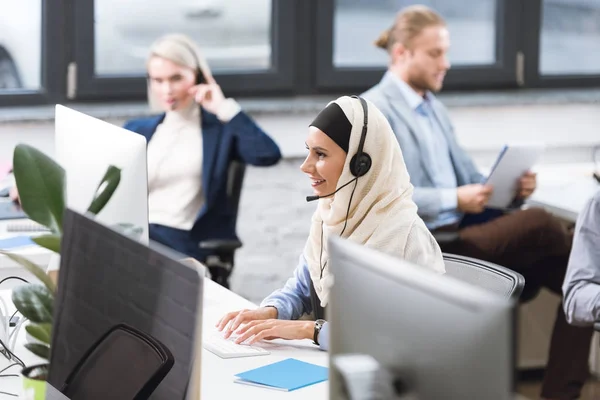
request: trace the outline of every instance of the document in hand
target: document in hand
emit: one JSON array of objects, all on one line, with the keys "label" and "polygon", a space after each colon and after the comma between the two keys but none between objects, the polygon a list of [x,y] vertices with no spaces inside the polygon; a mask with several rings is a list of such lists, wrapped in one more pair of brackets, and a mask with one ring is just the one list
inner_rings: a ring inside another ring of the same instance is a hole
[{"label": "document in hand", "polygon": [[493,186],[493,192],[488,202],[487,207],[492,208],[507,208],[514,198],[518,187],[519,178],[536,164],[545,149],[545,145],[505,145],[498,157],[484,183]]},{"label": "document in hand", "polygon": [[304,362],[293,358],[289,358],[284,360],[242,373],[236,375],[237,379],[234,382],[255,386],[284,391],[291,391],[328,380],[328,368]]}]

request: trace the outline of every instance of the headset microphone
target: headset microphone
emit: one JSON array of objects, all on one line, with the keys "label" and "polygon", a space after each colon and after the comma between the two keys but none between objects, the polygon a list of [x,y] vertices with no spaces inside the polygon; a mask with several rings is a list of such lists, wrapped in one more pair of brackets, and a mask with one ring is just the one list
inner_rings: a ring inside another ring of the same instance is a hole
[{"label": "headset microphone", "polygon": [[343,185],[339,188],[333,192],[327,195],[320,196],[316,195],[308,196],[306,197],[306,201],[309,202],[317,200],[321,198],[325,198],[330,197],[337,193],[340,190],[345,187],[354,182],[359,178],[355,176],[355,178]]}]

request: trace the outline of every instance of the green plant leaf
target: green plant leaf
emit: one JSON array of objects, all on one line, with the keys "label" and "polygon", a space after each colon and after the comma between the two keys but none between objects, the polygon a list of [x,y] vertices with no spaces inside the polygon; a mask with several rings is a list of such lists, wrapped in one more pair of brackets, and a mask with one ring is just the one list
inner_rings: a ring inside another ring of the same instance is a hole
[{"label": "green plant leaf", "polygon": [[19,312],[33,323],[52,323],[53,317],[53,294],[44,286],[36,284],[28,284],[17,287],[12,293],[12,301]]},{"label": "green plant leaf", "polygon": [[15,147],[13,158],[13,170],[22,208],[29,218],[47,227],[55,234],[62,233],[62,222],[65,206],[65,172],[62,167],[45,154],[31,146],[24,144],[20,144]]},{"label": "green plant leaf", "polygon": [[45,345],[37,343],[27,343],[23,346],[34,354],[44,359],[48,360],[50,356],[50,347],[47,345]]},{"label": "green plant leaf", "polygon": [[97,187],[94,198],[87,211],[95,215],[96,215],[103,209],[110,199],[119,185],[121,177],[121,169],[111,165],[108,168],[103,178]]},{"label": "green plant leaf", "polygon": [[45,235],[33,237],[32,240],[40,246],[52,251],[56,253],[60,253],[61,237],[62,236],[56,235],[49,234],[51,235]]},{"label": "green plant leaf", "polygon": [[48,323],[43,323],[39,324],[33,323],[29,323],[25,328],[28,333],[33,337],[38,340],[46,344],[51,345],[51,335],[52,325]]},{"label": "green plant leaf", "polygon": [[43,283],[50,292],[53,293],[56,291],[56,287],[54,283],[41,267],[24,257],[16,254],[11,253],[6,251],[0,250],[0,254],[4,255],[8,257],[15,262],[21,265]]}]

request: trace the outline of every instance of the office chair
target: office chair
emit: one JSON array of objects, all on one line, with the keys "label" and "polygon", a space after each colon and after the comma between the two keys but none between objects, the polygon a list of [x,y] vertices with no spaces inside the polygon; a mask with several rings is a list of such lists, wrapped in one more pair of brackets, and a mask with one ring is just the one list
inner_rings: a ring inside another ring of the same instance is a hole
[{"label": "office chair", "polygon": [[443,257],[446,270],[446,275],[479,287],[483,289],[491,291],[511,300],[517,301],[522,293],[525,283],[524,277],[520,274],[514,271],[495,264],[472,258],[445,253],[444,252]]},{"label": "office chair", "polygon": [[[199,248],[204,249],[211,250],[211,255],[207,257],[205,264],[209,269],[212,280],[229,289],[229,278],[234,266],[234,259],[235,251],[243,245],[240,240],[231,240],[215,239],[199,242]],[[235,160],[230,163],[228,168],[227,191],[227,196],[234,219],[234,226],[236,225],[240,200],[245,172],[246,167],[244,163]]]},{"label": "office chair", "polygon": [[[525,278],[520,274],[507,268],[488,262],[468,257],[445,253],[443,253],[443,257],[446,270],[446,275],[481,288],[495,293],[507,299],[518,302],[525,285]],[[517,374],[518,369],[517,365],[518,351],[516,343],[517,333],[517,313],[515,308],[513,314],[513,331],[512,329],[513,340],[515,344],[512,351],[512,360],[514,374],[513,381],[513,390],[516,390]]]},{"label": "office chair", "polygon": [[113,327],[96,342],[87,352],[75,367],[68,377],[61,391],[65,395],[72,400],[138,400],[147,399],[166,376],[174,364],[174,359],[169,349],[153,337],[124,324],[120,324]]},{"label": "office chair", "polygon": [[[458,244],[460,240],[458,232],[452,232],[454,231],[447,232],[433,231],[432,234],[444,254],[452,252]],[[541,286],[529,283],[521,287],[519,302],[524,304],[534,299],[539,293],[541,289]],[[476,262],[486,263],[485,261],[474,259],[470,259]],[[508,269],[491,263],[487,263],[506,270]],[[452,255],[452,257],[461,257],[456,255]],[[517,274],[523,278],[518,272]],[[512,270],[507,270],[512,272]]]}]

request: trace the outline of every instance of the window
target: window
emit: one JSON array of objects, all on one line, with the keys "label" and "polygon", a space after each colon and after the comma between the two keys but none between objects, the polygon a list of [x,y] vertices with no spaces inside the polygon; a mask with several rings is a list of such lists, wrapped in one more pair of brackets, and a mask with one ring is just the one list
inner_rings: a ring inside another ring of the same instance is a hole
[{"label": "window", "polygon": [[195,40],[205,55],[216,79],[227,95],[233,96],[259,92],[290,90],[293,85],[294,36],[296,29],[293,1],[288,0],[76,0],[74,22],[74,63],[76,67],[76,89],[73,97],[79,99],[140,99],[145,97],[146,82],[145,64],[151,44],[162,35],[169,33],[183,33]]},{"label": "window", "polygon": [[[519,4],[514,0],[467,0],[459,2],[443,0],[423,0],[419,2],[434,9],[446,20],[450,33],[451,47],[449,56],[452,67],[447,76],[445,83],[447,89],[465,89],[484,86],[488,88],[517,86],[516,69],[517,37],[515,16],[519,13]],[[394,23],[395,16],[399,10],[416,2],[408,0],[318,0],[317,25],[317,87],[326,90],[362,90],[374,84],[380,79],[388,61],[388,55],[373,44],[380,34]]]},{"label": "window", "polygon": [[9,92],[17,90],[37,90],[41,88],[42,46],[42,5],[40,0],[21,0],[17,1],[2,2],[0,16],[0,92]]},{"label": "window", "polygon": [[[375,47],[373,43],[383,30],[393,24],[395,14],[402,8],[416,3],[409,0],[391,0],[387,1],[375,0],[368,1],[352,0],[336,0],[334,20],[334,41],[333,62],[335,67],[384,67],[388,60],[384,51]],[[425,0],[418,2],[436,10],[444,17],[451,33],[452,46],[449,55],[452,65],[488,65],[496,62],[496,0],[463,0],[459,2],[450,2],[446,0]]]},{"label": "window", "polygon": [[146,58],[152,42],[161,36],[175,31],[186,34],[196,41],[207,58],[212,71],[243,71],[268,70],[271,66],[271,0],[96,0],[94,4],[95,12],[95,75],[144,75]]},{"label": "window", "polygon": [[499,89],[523,87],[600,87],[600,0],[374,0],[25,0],[11,1],[5,0],[0,13],[0,105],[45,104],[70,101],[144,100],[146,95],[145,65],[151,43],[164,34],[181,32],[194,39],[205,55],[217,81],[228,97],[359,93],[380,81],[389,60],[386,52],[375,47],[374,42],[383,30],[391,26],[398,11],[411,4],[424,4],[439,12],[446,21],[450,32],[451,47],[448,55],[452,66],[445,78],[444,90]]},{"label": "window", "polygon": [[540,40],[540,53],[539,72],[544,75],[600,75],[600,0],[543,0],[542,9]]}]

